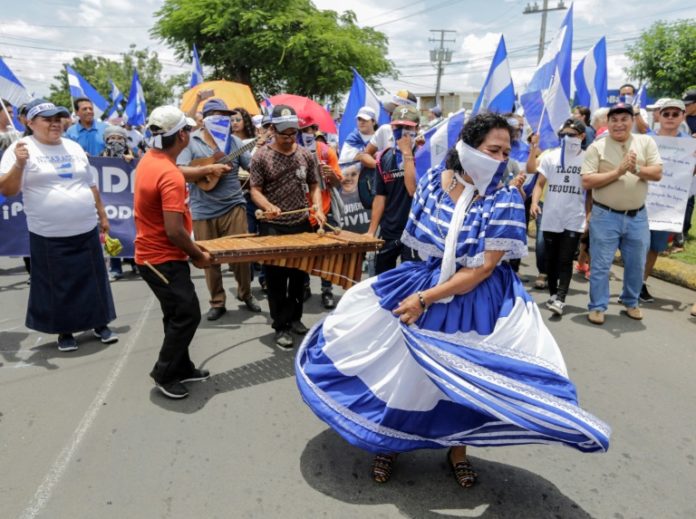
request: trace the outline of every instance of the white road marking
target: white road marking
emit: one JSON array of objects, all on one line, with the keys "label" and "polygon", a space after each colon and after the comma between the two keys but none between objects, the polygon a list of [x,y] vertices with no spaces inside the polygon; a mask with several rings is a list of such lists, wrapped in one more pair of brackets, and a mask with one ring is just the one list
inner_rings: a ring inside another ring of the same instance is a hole
[{"label": "white road marking", "polygon": [[73,457],[96,418],[99,411],[102,407],[127,361],[129,355],[135,345],[148,318],[155,301],[152,295],[147,302],[126,344],[108,376],[85,413],[71,437],[71,441],[64,447],[47,473],[34,495],[31,502],[21,515],[21,519],[33,519],[40,513],[51,497],[53,490],[60,481]]}]

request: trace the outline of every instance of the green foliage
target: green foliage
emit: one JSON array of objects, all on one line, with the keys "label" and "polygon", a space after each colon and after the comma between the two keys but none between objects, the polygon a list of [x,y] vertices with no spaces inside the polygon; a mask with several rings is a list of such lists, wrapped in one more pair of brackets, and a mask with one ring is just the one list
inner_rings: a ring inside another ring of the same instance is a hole
[{"label": "green foliage", "polygon": [[642,33],[640,39],[626,51],[633,64],[625,69],[631,78],[647,82],[649,93],[656,97],[680,97],[692,85],[696,74],[696,19],[685,19],[674,23],[656,22],[646,31]]},{"label": "green foliage", "polygon": [[[161,76],[162,66],[156,52],[151,52],[147,49],[138,50],[131,44],[129,51],[123,54],[120,62],[102,57],[89,55],[75,58],[70,65],[89,82],[108,100],[111,89],[108,80],[112,80],[123,94],[128,97],[134,68],[137,68],[149,112],[157,106],[173,102],[174,96],[174,91],[184,89],[190,76],[186,73],[170,77],[164,81]],[[62,68],[59,74],[54,77],[55,81],[50,87],[50,100],[56,104],[72,108],[66,70]]]},{"label": "green foliage", "polygon": [[385,58],[388,40],[384,34],[371,28],[357,27],[355,13],[348,11],[341,13],[318,10],[310,0],[165,0],[163,7],[157,13],[153,34],[174,48],[180,60],[190,61],[194,42],[202,63],[214,69],[214,79],[227,79],[250,85],[255,91],[273,94],[284,92],[324,99],[335,99],[350,88],[352,77],[351,67],[355,67],[368,82],[375,85],[380,77],[395,74],[393,64]]}]

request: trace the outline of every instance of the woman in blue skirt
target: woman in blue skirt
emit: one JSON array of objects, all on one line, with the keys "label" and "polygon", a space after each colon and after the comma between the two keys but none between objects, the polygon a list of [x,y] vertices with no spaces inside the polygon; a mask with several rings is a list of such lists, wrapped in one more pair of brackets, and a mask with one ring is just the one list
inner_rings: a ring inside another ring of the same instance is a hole
[{"label": "woman in blue skirt", "polygon": [[561,352],[541,318],[539,310],[505,260],[526,256],[524,201],[516,188],[499,185],[510,149],[511,131],[505,119],[496,114],[481,114],[466,122],[455,148],[447,156],[446,167],[430,170],[419,182],[402,242],[417,250],[423,262],[406,262],[393,270],[359,283],[344,295],[335,311],[311,330],[298,351],[296,366],[298,387],[310,408],[350,443],[376,454],[372,469],[373,480],[382,483],[390,478],[397,453],[426,448],[448,448],[448,461],[460,486],[469,488],[478,477],[466,457],[466,446],[497,446],[538,443],[563,444],[584,452],[607,451],[610,427],[579,407],[574,384],[569,380]]}]

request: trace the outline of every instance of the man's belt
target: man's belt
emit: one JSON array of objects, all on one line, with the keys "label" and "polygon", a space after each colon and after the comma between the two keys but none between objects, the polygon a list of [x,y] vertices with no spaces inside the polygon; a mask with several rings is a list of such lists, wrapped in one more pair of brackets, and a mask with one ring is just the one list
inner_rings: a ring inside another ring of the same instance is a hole
[{"label": "man's belt", "polygon": [[639,208],[630,210],[617,210],[595,201],[593,201],[593,205],[609,211],[615,213],[622,214],[631,217],[635,217],[640,211],[644,209],[644,205]]}]

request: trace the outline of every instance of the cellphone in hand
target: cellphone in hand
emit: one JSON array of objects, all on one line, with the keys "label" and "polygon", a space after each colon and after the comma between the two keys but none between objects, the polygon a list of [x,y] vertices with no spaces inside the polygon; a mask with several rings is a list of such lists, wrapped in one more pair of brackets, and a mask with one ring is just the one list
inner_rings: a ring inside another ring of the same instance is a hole
[{"label": "cellphone in hand", "polygon": [[200,100],[204,100],[214,96],[214,90],[212,89],[206,89],[199,91]]}]

